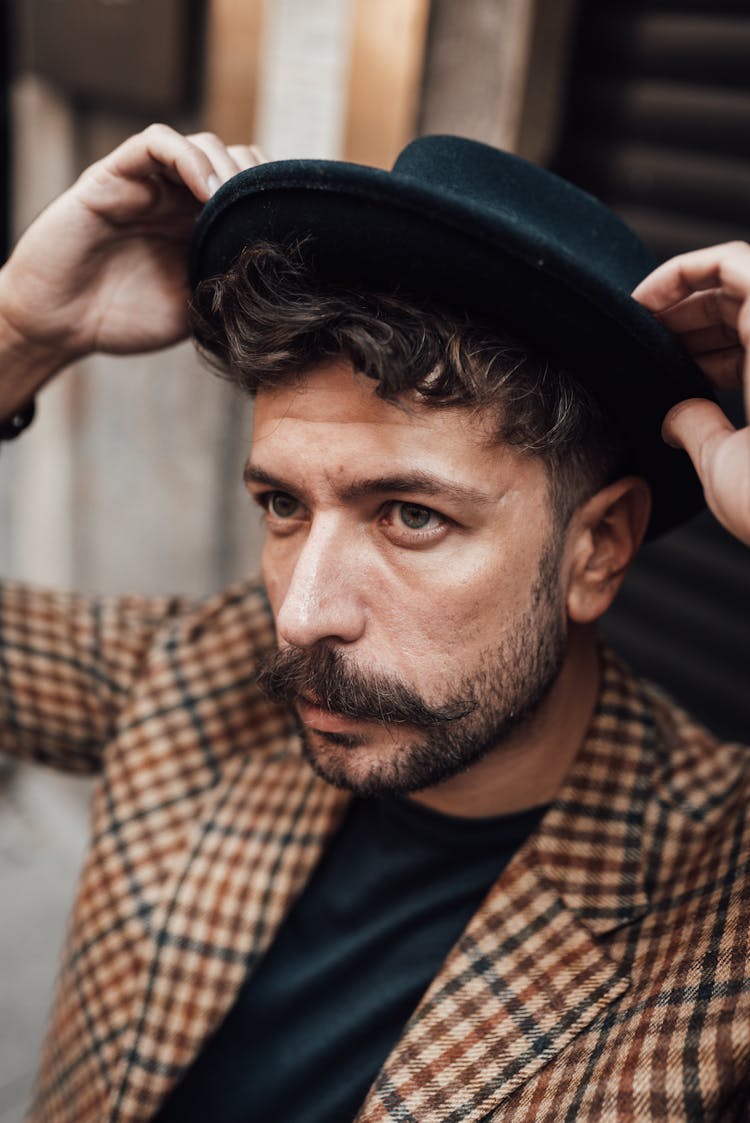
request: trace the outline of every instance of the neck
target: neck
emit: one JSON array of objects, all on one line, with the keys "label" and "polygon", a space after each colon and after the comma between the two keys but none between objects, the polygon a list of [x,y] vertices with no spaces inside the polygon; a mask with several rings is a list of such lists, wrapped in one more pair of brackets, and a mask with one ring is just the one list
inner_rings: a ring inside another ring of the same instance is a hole
[{"label": "neck", "polygon": [[432,787],[413,793],[410,799],[447,814],[466,817],[485,817],[507,814],[545,804],[553,800],[570,768],[591,722],[599,689],[599,668],[595,628],[571,626],[569,645],[560,675],[533,720],[463,773]]}]

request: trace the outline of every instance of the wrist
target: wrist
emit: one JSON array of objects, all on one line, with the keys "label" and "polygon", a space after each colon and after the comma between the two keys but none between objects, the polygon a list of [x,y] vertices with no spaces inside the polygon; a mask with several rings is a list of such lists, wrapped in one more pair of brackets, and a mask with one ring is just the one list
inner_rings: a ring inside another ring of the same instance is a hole
[{"label": "wrist", "polygon": [[0,422],[6,422],[16,414],[23,411],[41,386],[69,361],[56,349],[26,338],[13,324],[0,303]]},{"label": "wrist", "polygon": [[33,421],[36,411],[35,398],[31,397],[23,408],[16,411],[6,419],[0,422],[0,441],[8,441],[17,438]]}]

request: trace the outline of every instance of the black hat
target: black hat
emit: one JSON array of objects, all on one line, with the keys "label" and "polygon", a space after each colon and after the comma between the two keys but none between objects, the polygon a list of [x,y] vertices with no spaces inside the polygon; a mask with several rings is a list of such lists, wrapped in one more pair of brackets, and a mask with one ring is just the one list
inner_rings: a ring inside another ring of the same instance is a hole
[{"label": "black hat", "polygon": [[513,155],[468,139],[431,135],[415,140],[399,155],[392,172],[338,161],[294,160],[268,163],[236,175],[219,189],[200,215],[193,237],[190,266],[192,285],[227,270],[244,246],[259,239],[287,244],[306,238],[305,251],[322,281],[422,298],[452,311],[466,312],[513,335],[581,379],[612,416],[630,444],[632,470],[649,480],[655,501],[648,536],[659,534],[694,514],[704,504],[701,487],[685,453],[667,447],[661,437],[661,423],[669,408],[685,397],[714,396],[700,370],[668,331],[628,294],[656,263],[634,233],[598,200],[551,173]]}]

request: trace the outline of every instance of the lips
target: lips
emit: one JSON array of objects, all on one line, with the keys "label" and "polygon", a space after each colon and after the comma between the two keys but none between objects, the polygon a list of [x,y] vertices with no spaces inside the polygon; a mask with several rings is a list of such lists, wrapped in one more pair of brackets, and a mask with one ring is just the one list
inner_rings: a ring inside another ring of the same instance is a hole
[{"label": "lips", "polygon": [[352,727],[357,724],[357,719],[324,708],[315,702],[305,697],[299,697],[296,702],[296,707],[303,724],[321,732],[346,732],[351,731]]}]

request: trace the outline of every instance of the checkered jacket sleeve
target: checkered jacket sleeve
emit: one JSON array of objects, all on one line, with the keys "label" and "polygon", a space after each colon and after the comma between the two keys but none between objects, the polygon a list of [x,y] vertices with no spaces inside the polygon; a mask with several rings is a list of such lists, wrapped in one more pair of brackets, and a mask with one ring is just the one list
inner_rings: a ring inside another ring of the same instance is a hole
[{"label": "checkered jacket sleeve", "polygon": [[190,602],[182,598],[90,597],[64,592],[46,591],[15,582],[0,582],[0,751],[78,773],[98,771],[103,746],[110,740],[120,711],[160,628],[187,608]]}]

